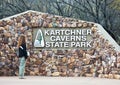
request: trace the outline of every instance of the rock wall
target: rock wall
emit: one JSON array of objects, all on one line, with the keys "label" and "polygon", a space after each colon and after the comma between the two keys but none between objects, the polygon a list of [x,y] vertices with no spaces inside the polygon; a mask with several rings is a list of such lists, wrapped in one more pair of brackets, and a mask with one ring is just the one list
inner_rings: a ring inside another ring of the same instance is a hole
[{"label": "rock wall", "polygon": [[[27,59],[25,75],[40,76],[59,76],[76,77],[83,76],[90,77],[111,78],[120,79],[120,52],[117,52],[113,46],[107,41],[109,40],[104,39],[104,37],[100,35],[97,29],[97,26],[93,23],[75,19],[69,18],[65,18],[61,16],[57,16],[43,13],[29,12],[27,12],[16,17],[12,17],[9,19],[0,21],[0,72],[0,76],[17,76],[18,74],[18,69],[19,63],[18,58],[16,55],[16,49],[18,37],[21,34],[25,34],[27,37],[27,48],[30,52],[31,56]],[[84,28],[91,28],[92,30],[93,36],[92,34],[93,39],[92,42],[93,46],[91,49],[85,50],[80,49],[58,50],[33,50],[32,43],[32,29],[36,28],[37,27],[44,27],[48,28],[55,27],[63,28],[65,27],[69,28],[70,27],[74,29],[75,27]]]}]

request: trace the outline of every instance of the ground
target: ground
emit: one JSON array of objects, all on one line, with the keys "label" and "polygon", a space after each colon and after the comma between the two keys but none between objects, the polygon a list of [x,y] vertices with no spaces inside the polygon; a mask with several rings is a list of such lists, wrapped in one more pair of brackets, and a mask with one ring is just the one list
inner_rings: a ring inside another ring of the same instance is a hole
[{"label": "ground", "polygon": [[31,76],[24,77],[27,79],[20,79],[17,77],[0,77],[0,85],[120,85],[120,80],[112,79],[95,78],[85,77],[48,77],[32,76]]}]

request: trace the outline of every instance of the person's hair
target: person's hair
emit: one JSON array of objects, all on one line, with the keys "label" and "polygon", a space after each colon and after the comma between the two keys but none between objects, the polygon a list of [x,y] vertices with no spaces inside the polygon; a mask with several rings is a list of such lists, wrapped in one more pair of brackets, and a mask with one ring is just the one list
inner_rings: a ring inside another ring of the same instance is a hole
[{"label": "person's hair", "polygon": [[18,40],[18,46],[17,44],[18,47],[23,44],[26,44],[26,40],[25,35],[22,34],[22,36],[21,34]]}]

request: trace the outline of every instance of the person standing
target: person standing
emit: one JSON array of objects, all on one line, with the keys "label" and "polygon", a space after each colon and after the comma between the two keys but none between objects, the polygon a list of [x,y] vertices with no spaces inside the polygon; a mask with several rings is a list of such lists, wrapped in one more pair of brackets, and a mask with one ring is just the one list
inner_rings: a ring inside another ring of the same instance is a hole
[{"label": "person standing", "polygon": [[19,56],[19,77],[20,79],[24,79],[24,74],[25,70],[26,60],[28,56],[27,57],[26,44],[26,39],[25,35],[21,34],[19,38],[18,42]]}]

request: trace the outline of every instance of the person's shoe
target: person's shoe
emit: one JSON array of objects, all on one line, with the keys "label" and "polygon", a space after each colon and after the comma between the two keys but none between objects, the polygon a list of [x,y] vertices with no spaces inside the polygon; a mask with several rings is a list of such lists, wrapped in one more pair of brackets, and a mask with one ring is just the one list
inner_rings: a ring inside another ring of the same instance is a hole
[{"label": "person's shoe", "polygon": [[21,77],[18,79],[25,79],[27,78]]}]

